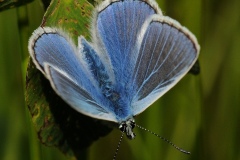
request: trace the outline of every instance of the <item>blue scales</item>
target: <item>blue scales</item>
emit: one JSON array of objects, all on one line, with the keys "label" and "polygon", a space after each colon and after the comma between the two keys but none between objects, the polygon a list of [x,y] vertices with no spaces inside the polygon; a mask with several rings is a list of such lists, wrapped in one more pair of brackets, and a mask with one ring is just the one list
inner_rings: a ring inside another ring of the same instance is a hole
[{"label": "blue scales", "polygon": [[97,6],[93,13],[91,33],[92,37],[92,43],[88,42],[83,36],[79,35],[78,44],[76,47],[67,34],[59,28],[43,27],[36,29],[29,41],[29,51],[34,63],[50,82],[55,92],[73,108],[81,113],[95,118],[114,122],[118,123],[121,130],[126,133],[128,138],[132,139],[136,136],[132,131],[135,125],[134,117],[142,112],[176,84],[192,67],[198,57],[200,48],[194,35],[176,21],[168,17],[163,15],[156,2],[152,0],[125,0],[121,1],[107,0]]}]

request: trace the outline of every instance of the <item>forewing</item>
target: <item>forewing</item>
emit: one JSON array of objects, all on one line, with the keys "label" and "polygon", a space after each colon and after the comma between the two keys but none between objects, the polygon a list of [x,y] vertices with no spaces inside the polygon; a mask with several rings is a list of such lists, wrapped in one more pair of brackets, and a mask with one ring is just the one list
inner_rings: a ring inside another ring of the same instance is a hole
[{"label": "forewing", "polygon": [[40,71],[44,74],[45,74],[44,67],[44,63],[48,63],[53,65],[68,73],[71,78],[75,76],[77,72],[80,72],[80,74],[86,74],[85,66],[82,65],[80,61],[81,61],[80,57],[78,57],[77,52],[77,50],[75,46],[71,41],[64,33],[57,29],[48,27],[39,27],[39,28],[35,30],[29,41],[29,51],[32,58],[35,64]]},{"label": "forewing", "polygon": [[139,114],[165,93],[171,88],[190,70],[192,66],[195,62],[198,56],[199,48],[196,38],[185,28],[183,27],[177,22],[167,17],[156,15],[154,15],[146,21],[142,28],[141,35],[139,35],[138,44],[139,42],[139,53],[136,65],[134,69],[134,75],[131,83],[133,87],[129,92],[135,94],[132,100],[132,104],[133,110],[135,115]]},{"label": "forewing", "polygon": [[140,29],[146,19],[151,15],[156,13],[161,14],[161,12],[158,8],[154,1],[150,4],[146,1],[130,0],[125,1],[107,1],[97,8],[97,12],[94,19],[93,26],[93,41],[96,45],[100,52],[107,55],[105,61],[109,61],[108,65],[111,65],[108,67],[113,69],[113,78],[112,82],[116,84],[115,86],[118,91],[124,89],[129,80],[129,78],[133,72],[134,67],[136,62],[137,54],[134,50],[135,50],[137,36]]},{"label": "forewing", "polygon": [[75,109],[82,113],[92,116],[92,117],[110,120],[109,116],[112,118],[111,121],[116,121],[114,117],[105,115],[110,113],[108,106],[109,101],[104,97],[100,88],[99,87],[99,83],[90,70],[88,62],[86,62],[86,55],[82,52],[87,50],[91,50],[90,46],[82,45],[86,49],[81,52],[77,52],[75,45],[71,41],[64,33],[57,29],[51,28],[43,28],[39,27],[34,33],[30,39],[29,44],[29,48],[30,54],[34,62],[37,67],[50,81],[53,87],[58,94],[69,104]]}]

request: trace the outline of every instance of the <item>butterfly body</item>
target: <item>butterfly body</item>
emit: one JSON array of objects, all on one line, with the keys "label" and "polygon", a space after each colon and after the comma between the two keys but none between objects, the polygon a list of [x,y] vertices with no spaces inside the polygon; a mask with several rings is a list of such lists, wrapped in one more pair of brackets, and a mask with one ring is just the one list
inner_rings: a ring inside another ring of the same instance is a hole
[{"label": "butterfly body", "polygon": [[39,27],[33,34],[29,41],[29,52],[36,66],[45,76],[50,82],[56,93],[72,107],[79,112],[92,117],[119,123],[120,129],[124,131],[131,140],[135,135],[132,131],[135,125],[133,117],[141,113],[177,83],[191,68],[197,59],[200,49],[196,39],[187,29],[171,18],[162,15],[162,14],[155,1],[141,0],[129,0],[115,1],[105,1],[95,9],[92,22],[92,43],[88,42],[85,38],[79,35],[77,48],[73,43],[69,37],[61,29],[46,27]]}]

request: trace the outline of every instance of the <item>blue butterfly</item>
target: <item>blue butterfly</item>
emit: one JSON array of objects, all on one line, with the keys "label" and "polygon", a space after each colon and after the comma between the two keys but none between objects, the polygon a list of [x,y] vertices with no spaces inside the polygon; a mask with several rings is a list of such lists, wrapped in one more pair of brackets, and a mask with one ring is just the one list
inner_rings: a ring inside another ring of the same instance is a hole
[{"label": "blue butterfly", "polygon": [[134,117],[142,112],[176,84],[192,67],[198,57],[200,48],[194,35],[176,21],[168,17],[163,15],[156,2],[152,0],[107,0],[97,6],[93,14],[91,32],[92,38],[92,42],[88,42],[83,36],[79,36],[77,48],[67,34],[60,29],[47,27],[40,27],[34,32],[29,41],[29,51],[32,59],[36,66],[45,76],[50,81],[51,85],[55,92],[73,108],[79,112],[94,118],[115,122],[119,124],[120,130],[124,132],[130,140],[135,137],[133,130],[135,124]]}]

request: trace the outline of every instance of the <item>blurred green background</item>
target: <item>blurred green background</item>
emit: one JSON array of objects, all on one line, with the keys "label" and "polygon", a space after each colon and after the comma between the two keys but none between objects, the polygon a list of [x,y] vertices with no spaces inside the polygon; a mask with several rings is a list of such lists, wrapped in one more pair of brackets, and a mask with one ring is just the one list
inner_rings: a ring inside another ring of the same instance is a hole
[{"label": "blurred green background", "polygon": [[[190,160],[240,160],[240,66],[240,13],[239,8],[240,4],[240,0],[180,0],[176,1],[172,0],[159,0],[158,3],[164,14],[169,16],[177,20],[195,34],[198,39],[201,46],[200,59],[201,73],[197,76],[190,75],[185,76],[178,84],[144,112],[136,117],[136,123],[149,129],[170,140],[177,145],[191,152],[191,155],[185,155],[181,153],[168,144],[148,133],[137,128],[135,130],[137,135],[136,139],[131,141],[124,137],[117,159],[135,159]],[[8,9],[0,12],[0,140],[0,160],[39,160],[68,159],[58,149],[50,147],[46,147],[40,143],[32,123],[30,115],[24,100],[25,80],[28,57],[27,45],[29,36],[41,23],[44,12],[43,6],[39,0],[17,8]],[[88,159],[92,160],[97,159],[112,159],[121,134],[118,129],[114,129],[108,136],[100,139],[91,145],[87,150]]]}]

